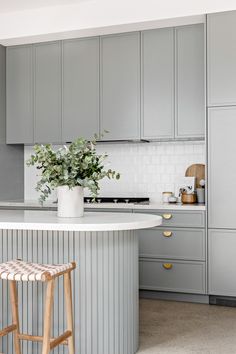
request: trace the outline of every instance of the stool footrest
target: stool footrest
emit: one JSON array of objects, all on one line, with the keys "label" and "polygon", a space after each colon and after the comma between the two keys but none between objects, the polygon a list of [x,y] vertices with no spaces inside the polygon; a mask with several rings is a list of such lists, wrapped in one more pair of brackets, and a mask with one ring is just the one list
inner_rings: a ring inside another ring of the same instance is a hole
[{"label": "stool footrest", "polygon": [[72,331],[68,330],[63,333],[63,334],[56,338],[50,341],[50,350],[51,350],[57,346],[65,342],[65,340],[68,345],[67,340],[67,339],[72,336]]},{"label": "stool footrest", "polygon": [[1,330],[0,331],[0,337],[2,337],[16,330],[17,329],[17,325],[15,324],[13,324]]},{"label": "stool footrest", "polygon": [[[43,342],[43,336],[38,336],[26,334],[19,334],[18,337],[20,340],[36,342]],[[56,338],[52,338],[50,342],[52,343],[59,338],[63,336],[64,336],[65,333],[69,332],[70,332],[70,335],[63,339],[59,344],[66,345],[68,345],[68,343],[66,339],[71,335],[71,331],[66,331],[66,332],[60,336]]]}]

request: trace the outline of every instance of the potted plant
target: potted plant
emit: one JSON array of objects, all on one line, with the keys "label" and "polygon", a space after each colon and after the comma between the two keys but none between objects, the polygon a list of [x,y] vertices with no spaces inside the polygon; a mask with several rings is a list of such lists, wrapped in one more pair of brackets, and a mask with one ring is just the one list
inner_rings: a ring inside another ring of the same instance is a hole
[{"label": "potted plant", "polygon": [[41,193],[39,200],[41,204],[47,199],[53,189],[57,188],[58,198],[58,217],[79,217],[83,216],[84,208],[84,188],[88,188],[94,198],[97,196],[99,189],[99,181],[105,177],[119,179],[121,175],[110,169],[106,170],[103,163],[107,156],[107,154],[98,155],[96,151],[96,137],[92,142],[82,138],[76,140],[67,146],[64,146],[58,149],[53,149],[51,144],[42,145],[36,144],[34,147],[34,153],[27,162],[27,166],[35,166],[42,173],[35,189]]}]

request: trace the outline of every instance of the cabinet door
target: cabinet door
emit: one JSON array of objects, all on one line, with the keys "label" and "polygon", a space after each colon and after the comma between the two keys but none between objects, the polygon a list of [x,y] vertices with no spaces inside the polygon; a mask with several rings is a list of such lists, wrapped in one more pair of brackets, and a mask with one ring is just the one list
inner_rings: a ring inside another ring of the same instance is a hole
[{"label": "cabinet door", "polygon": [[63,102],[62,135],[62,140],[65,142],[71,141],[79,137],[83,137],[89,139],[93,138],[95,133],[99,133],[99,38],[92,38],[90,39],[70,40],[63,42]]},{"label": "cabinet door", "polygon": [[211,14],[207,16],[207,32],[208,36],[207,40],[208,70],[208,106],[236,105],[236,11],[227,12]]},{"label": "cabinet door", "polygon": [[236,296],[236,284],[235,279],[236,259],[235,255],[236,243],[236,230],[209,230],[209,294],[215,295]]},{"label": "cabinet door", "polygon": [[[196,262],[192,261],[190,262],[167,259],[158,260],[145,258],[141,258],[139,262],[139,289],[154,290],[167,291],[189,293],[199,293],[204,294],[206,291],[206,279],[205,275],[206,273],[205,266],[205,262]],[[169,266],[167,270],[165,266]]]},{"label": "cabinet door", "polygon": [[32,59],[32,48],[31,44],[26,46],[20,46],[7,48],[7,69],[6,78],[7,82],[6,86],[7,90],[6,97],[7,95],[7,114],[6,123],[7,143],[11,144],[18,143],[33,143],[33,82]]},{"label": "cabinet door", "polygon": [[161,29],[146,31],[142,32],[142,134],[142,138],[149,139],[174,138],[174,29],[169,28],[167,29]]},{"label": "cabinet door", "polygon": [[140,42],[139,33],[126,34],[106,36],[101,38],[101,133],[106,129],[110,133],[105,135],[104,140],[115,140],[136,139],[140,139]]},{"label": "cabinet door", "polygon": [[61,42],[54,42],[50,43],[40,44],[35,45],[35,125],[34,138],[35,142],[61,142]]},{"label": "cabinet door", "polygon": [[6,48],[1,45],[0,46],[0,144],[2,143],[6,144]]},{"label": "cabinet door", "polygon": [[204,137],[205,125],[205,95],[204,72],[204,24],[196,24],[198,25],[187,26],[176,28],[176,118],[176,129],[175,134],[176,138],[197,138]]},{"label": "cabinet door", "polygon": [[208,196],[208,207],[209,227],[212,228],[227,228],[236,229],[235,205],[236,195],[236,165],[235,160],[236,142],[235,138],[236,124],[236,107],[224,107],[220,108],[212,108],[208,110],[208,128],[209,140],[208,144],[209,148],[208,157]]}]

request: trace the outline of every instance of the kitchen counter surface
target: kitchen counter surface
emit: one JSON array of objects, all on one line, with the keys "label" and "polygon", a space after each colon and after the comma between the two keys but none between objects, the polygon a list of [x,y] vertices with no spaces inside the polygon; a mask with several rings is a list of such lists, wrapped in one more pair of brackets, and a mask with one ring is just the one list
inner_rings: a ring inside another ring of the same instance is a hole
[{"label": "kitchen counter surface", "polygon": [[57,213],[54,211],[41,211],[41,212],[30,210],[31,211],[19,210],[0,210],[0,229],[6,230],[42,230],[65,231],[111,231],[132,230],[149,228],[161,225],[162,221],[162,217],[156,215],[125,213],[104,213],[88,212],[84,214],[84,217],[78,218],[61,218],[57,217]]},{"label": "kitchen counter surface", "polygon": [[[202,211],[206,210],[206,206],[199,204],[193,204],[195,205],[176,203],[178,204],[156,203],[152,203],[152,202],[148,205],[138,204],[128,203],[130,204],[124,203],[85,203],[85,209],[108,209],[143,210],[177,210]],[[0,209],[8,208],[11,209],[39,209],[56,210],[57,206],[54,202],[45,202],[42,207],[38,201],[0,201]]]}]

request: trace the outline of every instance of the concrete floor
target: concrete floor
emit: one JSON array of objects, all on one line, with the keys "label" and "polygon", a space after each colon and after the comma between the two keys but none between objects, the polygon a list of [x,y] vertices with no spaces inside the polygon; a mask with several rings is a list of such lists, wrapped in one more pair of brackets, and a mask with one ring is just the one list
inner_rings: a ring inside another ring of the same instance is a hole
[{"label": "concrete floor", "polygon": [[140,346],[138,354],[173,354],[177,353],[182,354],[236,354],[236,308],[214,306],[179,302],[140,299]]}]

